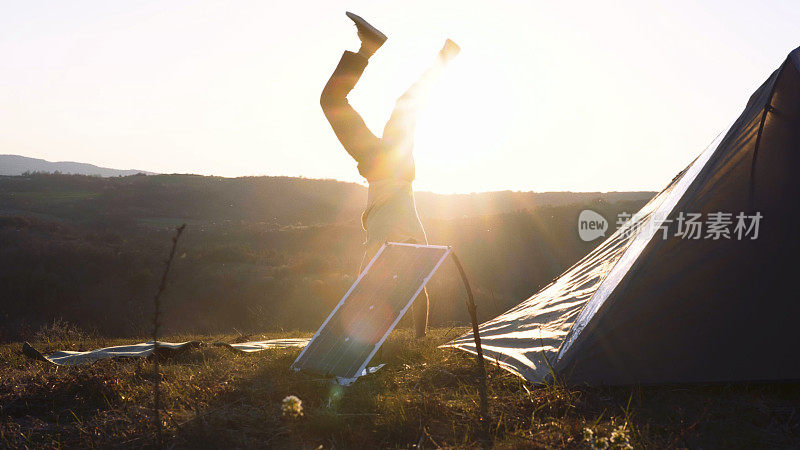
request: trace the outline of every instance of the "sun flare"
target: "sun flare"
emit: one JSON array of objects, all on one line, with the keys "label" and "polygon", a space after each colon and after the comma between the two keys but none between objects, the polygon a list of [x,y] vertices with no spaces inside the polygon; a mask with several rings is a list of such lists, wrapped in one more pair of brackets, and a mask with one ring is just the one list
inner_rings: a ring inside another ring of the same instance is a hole
[{"label": "sun flare", "polygon": [[510,138],[512,120],[517,114],[517,106],[502,73],[494,69],[477,55],[465,51],[450,63],[431,96],[429,103],[421,114],[416,136],[416,146],[415,157],[418,163],[418,185],[441,192],[466,191],[475,184],[459,176],[457,172],[447,170],[455,165],[478,165],[481,158],[507,143]]}]

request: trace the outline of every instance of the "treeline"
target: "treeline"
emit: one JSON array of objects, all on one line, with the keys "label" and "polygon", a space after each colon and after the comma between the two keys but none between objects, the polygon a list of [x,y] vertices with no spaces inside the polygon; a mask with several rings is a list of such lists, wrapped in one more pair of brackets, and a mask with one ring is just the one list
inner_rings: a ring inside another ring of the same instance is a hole
[{"label": "treeline", "polygon": [[[262,331],[272,329],[316,329],[353,281],[362,258],[364,236],[357,218],[366,196],[362,186],[334,181],[270,177],[227,179],[193,176],[134,176],[107,179],[64,175],[35,175],[0,179],[0,339],[17,339],[58,318],[105,335],[144,335],[149,327],[151,304],[175,226],[186,221],[188,225],[178,249],[169,287],[164,297],[166,330],[171,331]],[[453,198],[464,214],[451,207],[445,214],[421,214],[431,243],[453,244],[471,278],[482,318],[490,318],[525,299],[599,243],[585,243],[577,237],[577,218],[580,211],[590,207],[611,220],[621,211],[636,212],[652,193],[588,194],[559,193],[560,200],[548,206],[538,194],[496,193],[498,206],[487,206],[492,193]],[[432,324],[465,323],[464,290],[450,263],[442,267],[429,285]],[[533,207],[508,210],[524,200],[541,204]],[[493,214],[476,215],[470,204],[492,210]],[[428,195],[445,204],[448,196]],[[572,194],[577,202],[563,201]],[[503,200],[516,196],[514,203]]]},{"label": "treeline", "polygon": [[[350,221],[358,217],[366,202],[367,189],[362,185],[337,181],[284,177],[250,177],[232,178],[192,175],[140,175],[106,178],[78,175],[33,173],[23,176],[0,176],[0,212],[17,211],[46,214],[60,219],[87,222],[136,221],[158,218],[173,218],[202,221],[233,221],[242,220],[283,225],[292,224],[315,225]],[[446,195],[422,192],[416,194],[417,207],[423,219],[446,219],[498,214],[547,206],[563,206],[577,203],[635,201],[648,200],[653,192],[620,192],[600,193],[546,192],[542,193],[501,191],[484,193]]]}]

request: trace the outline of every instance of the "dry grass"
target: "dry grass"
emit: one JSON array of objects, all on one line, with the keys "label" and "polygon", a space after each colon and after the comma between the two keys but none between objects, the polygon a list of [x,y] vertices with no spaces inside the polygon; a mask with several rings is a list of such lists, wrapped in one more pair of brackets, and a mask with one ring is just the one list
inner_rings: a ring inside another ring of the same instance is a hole
[{"label": "dry grass", "polygon": [[[477,418],[478,404],[474,359],[463,353],[436,347],[462,330],[437,329],[426,340],[414,341],[406,331],[394,332],[375,362],[387,362],[384,368],[344,389],[323,380],[288,371],[299,349],[277,350],[245,355],[220,348],[196,348],[161,364],[165,445],[178,448],[221,447],[334,448],[423,447],[574,448],[586,447],[581,433],[586,426],[605,436],[616,426],[627,424],[634,448],[712,448],[795,447],[800,445],[800,384],[586,388],[530,385],[498,368],[487,365],[491,421],[484,427]],[[0,346],[0,447],[138,447],[155,445],[150,413],[153,376],[151,362],[139,360],[102,361],[88,367],[58,368],[22,357],[19,344]],[[58,349],[85,349],[131,341],[93,339],[82,336],[80,342],[51,340],[36,344],[46,352]],[[296,419],[282,417],[281,400],[294,394],[303,401],[303,416]],[[192,339],[233,341],[235,336],[172,336],[169,341]],[[299,333],[282,333],[263,337],[297,337]]]}]

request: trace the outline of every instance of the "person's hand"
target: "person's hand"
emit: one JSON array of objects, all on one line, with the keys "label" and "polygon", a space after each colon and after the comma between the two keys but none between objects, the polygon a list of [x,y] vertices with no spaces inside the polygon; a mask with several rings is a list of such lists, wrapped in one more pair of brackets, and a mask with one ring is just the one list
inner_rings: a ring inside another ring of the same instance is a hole
[{"label": "person's hand", "polygon": [[460,47],[456,43],[449,39],[447,39],[444,45],[440,51],[439,56],[444,63],[448,62],[457,56],[460,51]]}]

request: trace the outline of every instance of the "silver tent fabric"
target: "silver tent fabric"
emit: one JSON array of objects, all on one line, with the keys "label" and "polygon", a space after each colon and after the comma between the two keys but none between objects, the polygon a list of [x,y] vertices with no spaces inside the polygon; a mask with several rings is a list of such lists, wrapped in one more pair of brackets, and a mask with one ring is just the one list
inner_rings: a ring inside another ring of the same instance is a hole
[{"label": "silver tent fabric", "polygon": [[[150,356],[154,350],[153,340],[148,342],[102,348],[89,351],[59,351],[45,356],[27,343],[23,347],[23,353],[28,357],[58,365],[71,366],[91,363],[104,359],[123,357],[128,358],[140,358]],[[236,351],[249,353],[272,349],[298,347],[304,347],[308,342],[309,338],[285,338],[237,343],[225,343],[217,342],[209,345],[226,347]],[[192,348],[200,347],[204,344],[196,340],[177,343],[159,342],[159,351],[168,354],[173,354]]]},{"label": "silver tent fabric", "polygon": [[[608,384],[800,379],[800,359],[794,357],[800,338],[794,331],[800,307],[792,281],[800,269],[796,255],[800,248],[800,213],[796,202],[800,195],[800,180],[796,175],[800,165],[800,48],[790,53],[786,60],[750,98],[739,118],[628,223],[549,285],[519,305],[480,326],[485,358],[532,382],[542,382],[555,377],[577,383]],[[715,212],[763,214],[762,237],[751,241],[677,238],[675,217],[679,212],[708,214]],[[475,354],[471,335],[464,335],[445,345]],[[662,227],[648,227],[654,220],[664,221]]]},{"label": "silver tent fabric", "polygon": [[305,347],[311,338],[282,338],[280,339],[274,339],[259,341],[254,341],[239,343],[214,343],[215,346],[223,346],[228,347],[234,350],[248,353],[271,349],[286,348],[296,347],[301,348]]},{"label": "silver tent fabric", "polygon": [[[481,325],[479,329],[483,351],[485,358],[530,381],[542,381],[550,375],[558,358],[560,348],[586,305],[633,242],[645,223],[664,200],[671,190],[671,186],[655,197],[624,226],[619,229],[599,246],[536,294],[500,316]],[[466,334],[441,347],[454,347],[476,355],[474,340],[471,334]]]}]

